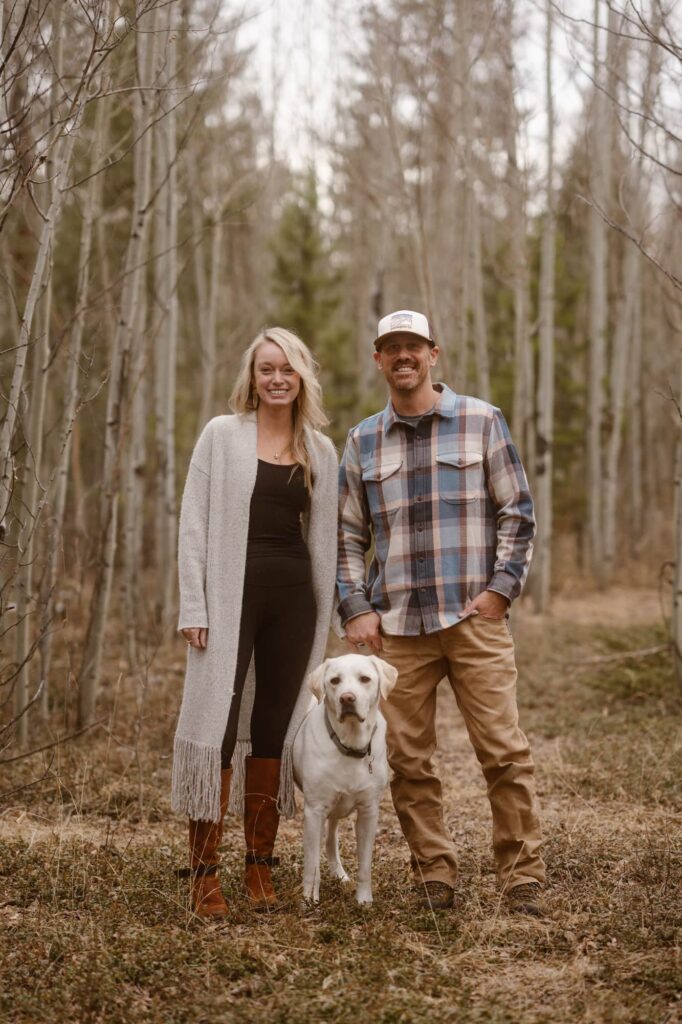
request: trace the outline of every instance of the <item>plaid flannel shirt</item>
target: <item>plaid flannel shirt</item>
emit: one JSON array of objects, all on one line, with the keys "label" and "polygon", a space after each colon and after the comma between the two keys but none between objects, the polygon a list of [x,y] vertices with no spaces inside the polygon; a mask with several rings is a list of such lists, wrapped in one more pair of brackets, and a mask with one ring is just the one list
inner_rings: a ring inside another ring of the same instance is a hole
[{"label": "plaid flannel shirt", "polygon": [[[338,578],[339,614],[342,622],[369,611],[378,611],[385,634],[408,635],[436,632],[460,621],[466,604],[486,588],[513,600],[520,592],[529,568],[535,529],[533,506],[525,473],[501,410],[473,397],[457,395],[443,384],[436,384],[437,404],[415,426],[399,420],[390,401],[383,411],[366,419],[350,430],[340,468],[340,504]],[[374,540],[374,553],[368,569],[365,556]]]}]

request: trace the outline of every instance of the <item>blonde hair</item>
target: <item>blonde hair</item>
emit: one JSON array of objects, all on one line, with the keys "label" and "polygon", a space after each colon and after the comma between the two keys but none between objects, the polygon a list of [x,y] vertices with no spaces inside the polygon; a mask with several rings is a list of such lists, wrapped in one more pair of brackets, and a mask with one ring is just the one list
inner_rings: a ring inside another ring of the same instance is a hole
[{"label": "blonde hair", "polygon": [[312,493],[312,475],[310,455],[305,444],[304,428],[320,429],[330,423],[323,410],[321,389],[318,379],[319,368],[310,351],[301,339],[292,332],[280,327],[262,329],[244,352],[237,377],[228,403],[233,412],[243,414],[257,409],[258,401],[254,385],[254,366],[257,349],[265,342],[269,341],[279,345],[293,370],[299,374],[301,380],[300,389],[293,405],[293,437],[291,449],[294,460],[303,468],[307,490]]}]

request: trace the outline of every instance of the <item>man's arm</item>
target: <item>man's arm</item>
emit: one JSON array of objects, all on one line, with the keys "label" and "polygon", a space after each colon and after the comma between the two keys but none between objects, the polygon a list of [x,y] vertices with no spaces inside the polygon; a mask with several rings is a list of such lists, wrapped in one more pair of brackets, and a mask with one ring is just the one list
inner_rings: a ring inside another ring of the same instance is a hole
[{"label": "man's arm", "polygon": [[371,544],[370,516],[363,484],[356,440],[351,431],[348,436],[339,471],[339,520],[337,586],[339,598],[338,610],[341,621],[346,629],[346,638],[355,645],[365,643],[377,651],[381,649],[379,630],[379,618],[368,599],[367,592],[365,556]]},{"label": "man's arm", "polygon": [[497,545],[493,576],[486,589],[500,594],[510,602],[519,595],[528,572],[532,554],[535,523],[533,504],[525,472],[505,420],[499,409],[495,409],[484,462],[489,492],[497,511]]}]

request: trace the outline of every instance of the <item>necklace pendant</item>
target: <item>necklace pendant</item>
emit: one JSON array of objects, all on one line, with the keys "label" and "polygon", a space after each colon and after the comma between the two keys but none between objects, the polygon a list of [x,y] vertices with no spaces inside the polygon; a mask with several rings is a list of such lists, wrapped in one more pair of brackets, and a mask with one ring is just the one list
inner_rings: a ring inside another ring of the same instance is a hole
[{"label": "necklace pendant", "polygon": [[272,454],[276,462],[279,462],[281,457],[280,453],[276,453],[278,452]]}]

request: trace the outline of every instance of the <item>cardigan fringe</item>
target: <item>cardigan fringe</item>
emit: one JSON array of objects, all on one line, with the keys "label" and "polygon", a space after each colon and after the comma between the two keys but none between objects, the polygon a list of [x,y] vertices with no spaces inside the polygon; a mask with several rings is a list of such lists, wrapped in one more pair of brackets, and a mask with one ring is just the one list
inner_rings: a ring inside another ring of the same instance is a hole
[{"label": "cardigan fringe", "polygon": [[232,777],[228,807],[229,812],[242,816],[244,811],[245,781],[245,760],[251,753],[251,742],[247,740],[237,740],[231,761]]},{"label": "cardigan fringe", "polygon": [[174,746],[171,806],[174,812],[187,814],[191,819],[216,822],[220,820],[221,770],[221,750],[176,736]]},{"label": "cardigan fringe", "polygon": [[280,786],[277,805],[279,813],[285,818],[289,819],[294,817],[296,812],[295,794],[293,770],[293,743],[285,743],[283,747],[280,780]]}]

